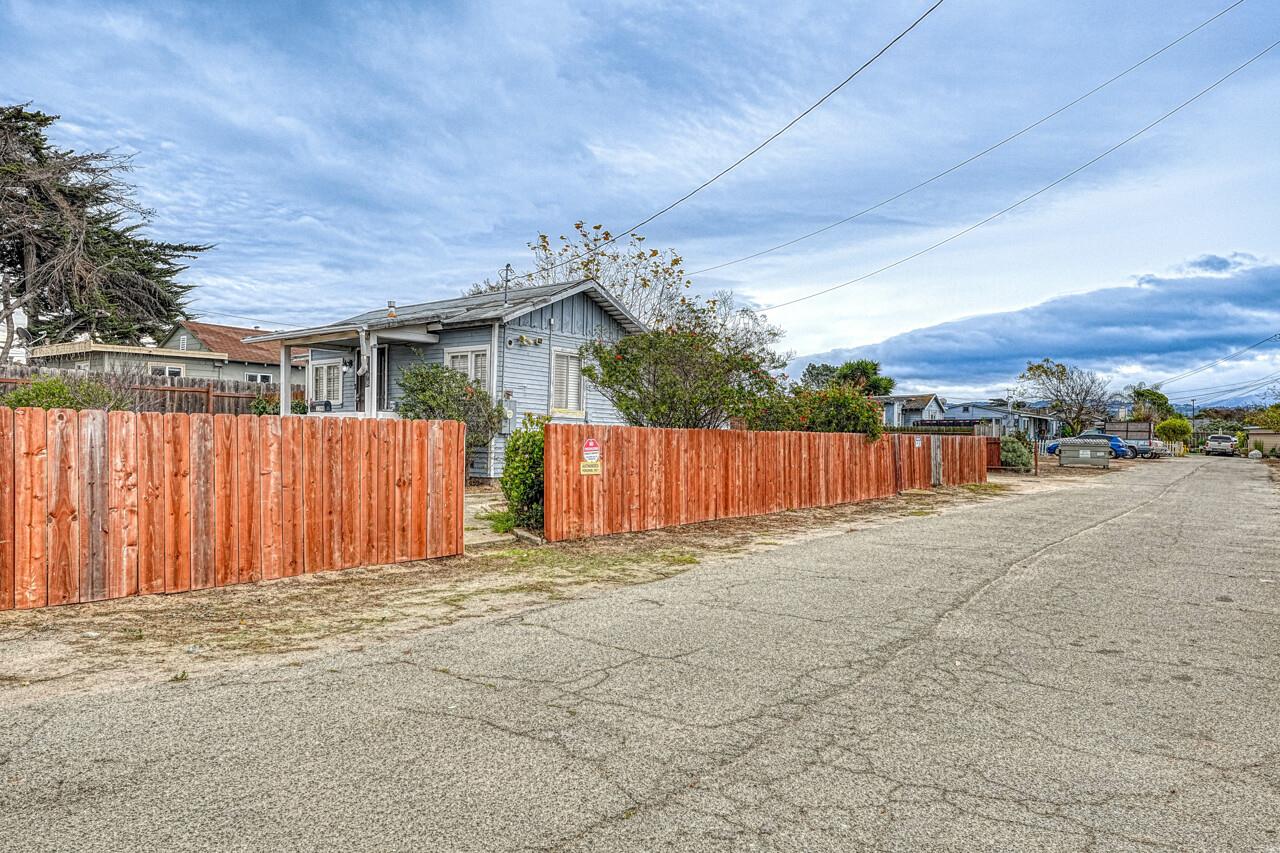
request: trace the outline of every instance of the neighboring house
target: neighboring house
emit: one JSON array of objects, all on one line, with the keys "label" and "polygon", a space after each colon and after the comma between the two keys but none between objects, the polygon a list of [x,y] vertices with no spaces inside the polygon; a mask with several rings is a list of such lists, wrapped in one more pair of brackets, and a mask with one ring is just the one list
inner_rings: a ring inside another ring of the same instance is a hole
[{"label": "neighboring house", "polygon": [[[1239,448],[1239,452],[1246,454],[1253,449],[1259,449],[1266,454],[1270,454],[1280,448],[1280,432],[1260,427],[1250,426],[1245,429],[1247,446]],[[1260,449],[1255,445],[1261,444]]]},{"label": "neighboring house", "polygon": [[1030,410],[1013,406],[1002,400],[959,402],[946,405],[944,418],[959,425],[984,425],[995,428],[990,431],[999,435],[1020,433],[1039,439],[1055,438],[1061,434],[1061,420],[1044,410]]},{"label": "neighboring house", "polygon": [[[27,360],[26,314],[20,308],[15,311],[13,316],[15,335],[8,356],[9,361],[22,363]],[[6,323],[0,322],[0,353],[4,348],[4,344],[8,333]]]},{"label": "neighboring house", "polygon": [[466,374],[493,396],[506,412],[498,437],[472,455],[471,475],[492,478],[501,474],[506,438],[528,412],[562,421],[611,424],[623,422],[614,408],[581,374],[580,346],[594,339],[612,340],[644,330],[640,322],[599,284],[589,279],[478,295],[375,310],[330,325],[250,337],[249,342],[279,347],[279,360],[288,361],[292,347],[309,347],[311,352],[306,393],[313,409],[363,417],[393,416],[402,393],[398,380],[403,369],[418,363],[443,364]]},{"label": "neighboring house", "polygon": [[[277,347],[269,344],[249,344],[242,341],[247,336],[264,334],[266,330],[221,325],[186,320],[156,347],[105,344],[89,341],[76,341],[36,347],[31,350],[31,361],[39,364],[101,372],[141,372],[159,376],[229,380],[262,384],[278,383],[281,371]],[[306,355],[301,351],[288,369],[290,385],[302,385],[306,376]]]},{"label": "neighboring house", "polygon": [[920,394],[918,395],[878,395],[871,398],[883,405],[884,415],[884,425],[892,427],[907,427],[922,421],[929,421],[942,419],[944,410],[943,405],[937,396],[932,394]]}]

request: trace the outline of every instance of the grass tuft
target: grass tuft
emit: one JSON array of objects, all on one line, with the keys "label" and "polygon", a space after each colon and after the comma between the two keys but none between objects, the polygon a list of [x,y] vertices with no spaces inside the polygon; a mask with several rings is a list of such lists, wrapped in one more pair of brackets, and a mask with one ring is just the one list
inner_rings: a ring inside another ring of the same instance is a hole
[{"label": "grass tuft", "polygon": [[509,509],[487,513],[478,514],[474,517],[478,520],[489,522],[491,530],[495,533],[503,534],[512,532],[516,525],[514,512]]}]

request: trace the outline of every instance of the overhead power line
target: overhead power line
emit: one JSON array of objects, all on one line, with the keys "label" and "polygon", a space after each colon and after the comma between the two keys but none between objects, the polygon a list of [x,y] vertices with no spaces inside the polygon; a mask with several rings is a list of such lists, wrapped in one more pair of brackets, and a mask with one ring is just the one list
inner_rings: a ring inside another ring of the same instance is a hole
[{"label": "overhead power line", "polygon": [[1230,5],[1159,49],[1076,98],[997,142],[931,177],[848,216],[802,235],[757,252],[692,271],[688,275],[692,276],[714,271],[758,258],[792,246],[858,219],[933,183],[1015,140],[1106,88],[1151,61],[1246,1],[1237,0]]},{"label": "overhead power line", "polygon": [[928,9],[840,82],[802,112],[738,159],[679,198],[633,225],[581,254],[577,254],[532,273],[527,273],[514,277],[518,279],[526,279],[590,257],[623,237],[652,222],[699,193],[728,174],[788,131],[847,85],[890,50],[893,46],[911,32],[941,5],[945,0],[937,0]]},{"label": "overhead power line", "polygon": [[1243,354],[1256,349],[1270,342],[1280,341],[1280,332],[1269,336],[1262,340],[1215,360],[1155,383],[1159,387],[1176,382],[1233,359]]},{"label": "overhead power line", "polygon": [[208,315],[222,317],[226,317],[254,322],[267,324],[277,329],[298,328],[293,324],[285,324],[278,321],[235,314],[208,310],[197,307],[193,307],[191,310],[202,317]]},{"label": "overhead power line", "polygon": [[1175,402],[1188,401],[1196,398],[1203,399],[1207,397],[1233,394],[1257,382],[1270,382],[1280,379],[1280,371],[1262,377],[1225,384],[1219,386],[1196,389],[1191,389],[1172,395],[1168,395],[1170,400]]},{"label": "overhead power line", "polygon": [[1276,41],[1210,85],[1134,133],[1056,180],[972,225],[918,251],[855,278],[760,310],[766,312],[805,301],[866,280],[913,260],[958,239],[1032,200],[1073,177],[1144,134],[1207,94],[1279,45],[1280,41]]},{"label": "overhead power line", "polygon": [[1229,392],[1200,403],[1199,408],[1203,409],[1233,398],[1249,395],[1267,386],[1275,383],[1277,378],[1280,374],[1274,374],[1255,381],[1246,387]]}]

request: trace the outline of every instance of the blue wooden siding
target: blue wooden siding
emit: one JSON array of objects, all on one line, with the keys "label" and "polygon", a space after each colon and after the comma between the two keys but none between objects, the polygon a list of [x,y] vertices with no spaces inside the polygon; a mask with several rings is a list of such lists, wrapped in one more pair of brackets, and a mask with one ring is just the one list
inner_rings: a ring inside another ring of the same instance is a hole
[{"label": "blue wooden siding", "polygon": [[[496,361],[498,401],[513,413],[489,447],[476,451],[470,460],[469,473],[477,477],[500,476],[507,434],[521,423],[526,413],[549,414],[551,385],[551,352],[562,349],[577,352],[583,344],[598,338],[615,341],[625,334],[623,328],[594,301],[581,293],[499,325],[498,352],[489,354]],[[405,368],[418,363],[443,364],[446,349],[491,349],[494,324],[480,326],[442,330],[439,343],[427,345],[389,344],[386,351],[390,370],[390,398],[394,403],[404,395],[398,381]],[[615,424],[623,423],[614,408],[594,386],[584,380],[584,422]],[[343,373],[343,404],[337,411],[355,411],[355,370]],[[354,351],[312,349],[312,360],[331,358],[354,359]]]}]

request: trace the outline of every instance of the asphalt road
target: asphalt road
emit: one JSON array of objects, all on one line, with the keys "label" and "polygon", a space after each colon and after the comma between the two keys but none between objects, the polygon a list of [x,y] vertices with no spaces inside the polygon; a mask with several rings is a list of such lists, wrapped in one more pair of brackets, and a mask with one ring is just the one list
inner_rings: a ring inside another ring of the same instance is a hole
[{"label": "asphalt road", "polygon": [[210,680],[140,685],[122,692],[69,697],[4,712],[0,736],[0,850],[574,850],[832,850],[1280,850],[1280,496],[1260,464],[1230,459],[1188,459],[1143,465],[1072,488],[989,503],[696,568],[680,577],[331,657],[300,667],[268,667]]}]

